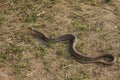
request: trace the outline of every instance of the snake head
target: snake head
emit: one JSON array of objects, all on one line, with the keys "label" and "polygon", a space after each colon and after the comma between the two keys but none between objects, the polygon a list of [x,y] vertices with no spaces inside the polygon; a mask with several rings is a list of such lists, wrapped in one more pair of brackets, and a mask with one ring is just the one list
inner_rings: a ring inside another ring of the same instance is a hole
[{"label": "snake head", "polygon": [[48,41],[48,39],[43,33],[36,31],[38,30],[33,29],[30,27],[28,27],[29,32],[35,37],[40,38],[41,38],[46,41]]},{"label": "snake head", "polygon": [[35,30],[30,27],[28,27],[28,33],[29,33],[35,36],[36,34],[37,36],[39,32]]}]

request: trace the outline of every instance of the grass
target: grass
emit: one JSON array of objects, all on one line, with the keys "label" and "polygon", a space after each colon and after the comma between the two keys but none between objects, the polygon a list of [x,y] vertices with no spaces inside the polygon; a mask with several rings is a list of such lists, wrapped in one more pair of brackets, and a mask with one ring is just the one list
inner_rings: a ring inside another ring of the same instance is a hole
[{"label": "grass", "polygon": [[80,31],[87,31],[89,27],[85,25],[80,24],[80,23],[75,21],[75,22],[72,23],[73,26],[76,32],[77,30]]},{"label": "grass", "polygon": [[9,54],[6,52],[2,52],[0,57],[0,61],[2,62],[6,62],[5,61],[9,60]]},{"label": "grass", "polygon": [[58,65],[60,65],[60,69],[65,69],[69,68],[69,63],[65,61],[62,62]]},{"label": "grass", "polygon": [[[107,79],[111,78],[112,79],[118,78],[120,77],[115,77],[107,74],[116,74],[116,76],[117,76],[119,69],[119,63],[112,67],[107,68],[101,67],[98,66],[100,65],[91,64],[93,65],[88,64],[86,65],[79,63],[76,61],[74,59],[66,49],[68,49],[68,46],[69,42],[58,43],[52,44],[54,43],[49,42],[45,44],[46,48],[38,42],[35,38],[29,35],[25,35],[23,31],[27,29],[28,27],[32,27],[39,31],[40,31],[49,36],[56,37],[54,36],[70,33],[74,34],[79,38],[75,49],[83,54],[88,55],[94,53],[97,51],[101,53],[115,52],[117,52],[113,54],[115,55],[119,52],[119,48],[117,46],[119,42],[119,36],[116,30],[120,30],[120,27],[113,20],[117,20],[110,17],[109,17],[105,14],[109,14],[109,11],[102,11],[102,9],[101,9],[96,6],[99,4],[94,1],[96,0],[62,0],[64,1],[58,0],[12,0],[14,1],[10,1],[10,5],[7,6],[3,12],[1,10],[0,15],[0,26],[1,24],[0,31],[0,63],[4,63],[4,67],[11,67],[13,68],[12,73],[13,77],[15,77],[15,80],[24,80],[22,79],[29,77],[25,75],[31,71],[33,71],[32,69],[36,68],[36,65],[39,64],[40,68],[40,69],[30,76],[28,80],[31,79],[31,80],[38,79],[43,79],[48,80],[50,75],[51,80],[60,80],[58,79],[65,80],[91,80],[95,79],[99,77],[102,80],[103,78]],[[103,23],[102,28],[98,25],[96,25],[97,23],[103,21],[105,24],[106,20],[114,22],[107,23],[110,27],[110,23],[117,26],[117,29],[111,28],[107,28]],[[108,6],[115,8],[112,6],[112,2],[111,0],[107,0],[106,6],[102,5],[104,7],[110,7]],[[32,63],[33,59],[35,61],[40,61],[40,63]],[[96,8],[97,9],[100,9],[101,13],[97,12]],[[93,18],[98,18],[94,21]],[[104,17],[108,19],[105,20],[103,17]],[[7,3],[7,0],[3,1]],[[114,13],[113,16],[117,16]],[[113,32],[111,36],[111,33],[108,32]],[[1,67],[3,65],[1,64],[0,64]],[[99,6],[101,5],[100,3]],[[59,44],[61,45],[56,45]]]},{"label": "grass", "polygon": [[[20,80],[18,79],[23,79],[28,75],[26,75],[28,71],[31,71],[30,64],[29,66],[29,61],[27,60],[23,62],[17,62],[17,63],[13,65],[13,73],[16,77],[16,79]],[[18,75],[19,75],[19,76],[18,77]]]},{"label": "grass", "polygon": [[9,61],[10,59],[14,59],[16,57],[12,55],[14,55],[14,54],[18,56],[19,56],[19,57],[18,57],[15,59],[20,58],[21,55],[21,57],[22,57],[21,53],[25,50],[21,47],[16,46],[14,45],[10,45],[10,47],[4,50],[2,50],[1,55],[0,57],[2,61]]},{"label": "grass", "polygon": [[31,23],[29,22],[35,22],[37,19],[37,14],[33,13],[28,15],[27,16],[24,21],[27,22]]},{"label": "grass", "polygon": [[44,56],[45,56],[47,52],[44,48],[40,47],[39,48],[37,53],[36,51],[36,57],[44,58]]},{"label": "grass", "polygon": [[0,24],[1,26],[3,19],[4,21],[4,17],[3,14],[0,13]]},{"label": "grass", "polygon": [[[88,75],[84,72],[82,72],[78,74],[74,74],[66,78],[65,80],[89,80],[89,79]],[[78,77],[78,75],[79,75],[79,76]]]}]

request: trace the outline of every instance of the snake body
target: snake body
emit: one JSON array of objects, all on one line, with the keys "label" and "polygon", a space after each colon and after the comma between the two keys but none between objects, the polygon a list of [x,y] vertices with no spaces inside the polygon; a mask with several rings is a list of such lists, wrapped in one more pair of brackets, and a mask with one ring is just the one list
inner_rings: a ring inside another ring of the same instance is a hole
[{"label": "snake body", "polygon": [[[72,34],[67,34],[60,36],[59,36],[55,38],[49,38],[45,35],[43,33],[39,32],[36,30],[29,27],[30,32],[35,36],[36,36],[42,39],[47,42],[57,42],[64,41],[68,40],[70,42],[69,49],[70,52],[72,56],[74,56],[78,61],[79,59],[82,60],[80,59],[84,60],[83,63],[95,63],[93,62],[98,63],[100,63],[108,65],[112,65],[115,59],[115,57],[111,54],[105,53],[107,54],[101,54],[94,56],[87,56],[82,54],[75,49],[76,39],[76,37]],[[104,58],[108,58],[109,60],[104,59]]]}]

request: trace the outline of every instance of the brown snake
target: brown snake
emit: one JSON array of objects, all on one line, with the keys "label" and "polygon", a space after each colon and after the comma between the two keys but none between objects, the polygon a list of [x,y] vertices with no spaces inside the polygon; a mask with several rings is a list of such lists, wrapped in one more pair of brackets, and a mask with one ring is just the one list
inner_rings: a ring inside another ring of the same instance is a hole
[{"label": "brown snake", "polygon": [[[75,49],[76,37],[72,34],[67,34],[54,38],[49,38],[42,33],[37,31],[38,30],[35,30],[29,27],[28,30],[29,28],[30,33],[32,33],[32,35],[36,36],[42,39],[47,42],[56,42],[68,40],[70,43],[69,48],[69,52],[70,50],[71,55],[75,57],[75,59],[79,60],[83,59],[81,60],[85,60],[81,62],[85,63],[100,63],[108,65],[112,65],[115,59],[115,57],[111,54],[105,53],[107,54],[101,54],[94,56],[87,56],[82,54]],[[109,59],[104,59],[107,58]]]}]

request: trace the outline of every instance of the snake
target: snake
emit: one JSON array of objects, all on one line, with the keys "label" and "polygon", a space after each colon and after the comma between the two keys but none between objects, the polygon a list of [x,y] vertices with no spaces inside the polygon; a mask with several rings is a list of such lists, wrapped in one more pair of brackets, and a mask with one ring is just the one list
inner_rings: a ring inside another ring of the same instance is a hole
[{"label": "snake", "polygon": [[114,63],[115,59],[115,57],[111,54],[108,53],[91,56],[88,56],[81,53],[76,50],[75,46],[77,42],[76,40],[78,39],[74,36],[76,35],[70,34],[64,34],[64,35],[53,38],[50,38],[48,37],[44,34],[38,31],[37,30],[30,27],[28,27],[28,29],[32,35],[33,35],[42,39],[43,41],[48,42],[56,42],[65,41],[69,41],[69,49],[68,49],[71,54],[71,56],[73,56],[76,60],[81,62],[82,63],[99,63],[107,65],[112,65]]}]

